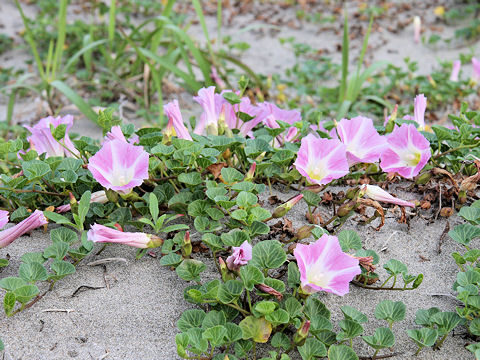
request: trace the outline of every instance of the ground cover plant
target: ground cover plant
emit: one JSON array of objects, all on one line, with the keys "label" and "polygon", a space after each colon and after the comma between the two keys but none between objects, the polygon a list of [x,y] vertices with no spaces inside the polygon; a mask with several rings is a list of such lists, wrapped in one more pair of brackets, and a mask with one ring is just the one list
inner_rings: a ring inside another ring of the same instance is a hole
[{"label": "ground cover plant", "polygon": [[[191,2],[208,42],[204,49],[193,41],[184,28],[185,22],[171,0],[159,5],[148,2],[96,4],[96,10],[108,17],[109,23],[92,25],[86,38],[84,23],[75,24],[71,36],[65,21],[68,2],[40,2],[45,15],[58,12],[57,35],[42,31],[51,23],[33,23],[22,13],[26,35],[38,73],[25,75],[3,89],[9,96],[6,122],[2,123],[0,145],[0,248],[6,248],[33,229],[48,229],[51,242],[43,251],[23,253],[17,275],[0,278],[4,311],[8,319],[30,308],[74,274],[87,257],[101,254],[107,246],[131,246],[139,262],[145,256],[158,256],[159,266],[168,267],[184,281],[183,297],[193,307],[179,315],[175,337],[177,356],[186,359],[376,359],[396,357],[397,324],[405,320],[407,309],[403,302],[386,299],[370,305],[381,326],[372,326],[364,310],[345,305],[340,307],[343,319],[334,319],[319,295],[347,296],[352,285],[366,292],[421,292],[424,274],[413,272],[402,261],[390,257],[379,270],[380,254],[366,247],[361,234],[342,228],[350,220],[380,231],[388,212],[408,227],[414,217],[448,218],[456,212],[466,223],[445,229],[440,241],[455,241],[465,249],[451,254],[459,269],[453,288],[459,304],[454,312],[440,308],[414,309],[416,327],[405,332],[417,347],[416,356],[429,346],[440,351],[448,336],[461,327],[473,357],[480,358],[479,250],[470,243],[480,237],[480,202],[476,189],[480,176],[480,112],[459,101],[446,126],[430,122],[429,110],[478,93],[479,60],[470,54],[428,76],[414,76],[415,63],[406,61],[407,71],[386,62],[364,68],[364,59],[375,14],[368,14],[369,22],[354,72],[349,77],[349,17],[343,17],[342,63],[301,61],[283,77],[273,78],[278,90],[269,92],[268,80],[223,50],[211,47],[201,2]],[[142,115],[150,124],[140,127],[124,123],[115,107],[94,111],[95,100],[79,95],[102,77],[102,105],[119,96],[111,90],[117,85],[143,109]],[[23,127],[10,124],[16,99],[22,89],[39,93],[53,114]],[[172,77],[188,90],[201,113],[187,120],[178,99],[163,103],[162,83]],[[57,113],[65,97],[102,130],[101,140],[73,132],[74,116]],[[161,11],[163,15],[137,25],[128,17],[117,22],[117,11],[129,13],[133,6],[147,13]],[[287,214],[301,202],[308,206],[303,226],[294,227]],[[287,189],[295,194],[283,204],[273,193],[274,188]],[[470,79],[460,73],[461,62],[474,64]],[[314,81],[339,76],[334,87],[321,86]],[[7,256],[0,259],[0,272],[11,265]],[[422,200],[395,196],[399,189]],[[215,279],[203,277],[207,268],[215,269]],[[300,47],[298,56],[310,56],[309,49]],[[222,4],[218,2],[217,15],[221,18]],[[73,75],[81,80],[80,86],[71,80]],[[327,206],[328,214],[319,210],[321,205]],[[376,74],[380,81],[367,81]],[[142,79],[141,86],[130,78]],[[233,72],[227,64],[238,66]]]}]

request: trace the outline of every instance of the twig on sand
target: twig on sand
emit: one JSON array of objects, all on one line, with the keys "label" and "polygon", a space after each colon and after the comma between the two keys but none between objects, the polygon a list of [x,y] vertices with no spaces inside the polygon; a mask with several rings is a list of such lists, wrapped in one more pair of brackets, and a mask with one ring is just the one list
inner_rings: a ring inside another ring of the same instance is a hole
[{"label": "twig on sand", "polygon": [[64,312],[68,314],[68,313],[73,312],[76,310],[74,309],[64,309],[52,308],[48,308],[50,309],[45,309],[40,312]]},{"label": "twig on sand", "polygon": [[446,236],[450,229],[450,225],[448,220],[447,219],[446,225],[439,239],[437,246],[437,253],[440,254],[441,254],[442,251],[441,248],[442,245]]},{"label": "twig on sand", "polygon": [[394,231],[387,239],[384,244],[381,250],[379,251],[381,252],[385,251],[389,248],[388,247],[387,245],[390,240],[398,231]]},{"label": "twig on sand", "polygon": [[95,266],[102,265],[107,263],[116,262],[123,262],[128,265],[128,261],[124,258],[116,257],[118,258],[106,258],[94,261],[87,264],[89,266]]},{"label": "twig on sand", "polygon": [[[385,355],[379,355],[375,356],[375,358],[376,360],[380,359],[384,359],[393,357],[395,356],[404,354],[404,352],[398,352],[394,353]],[[359,360],[372,360],[373,358],[373,356],[358,356]]]},{"label": "twig on sand", "polygon": [[103,355],[97,358],[97,360],[102,360],[106,358],[110,355],[110,351],[107,349],[104,351],[107,352]]},{"label": "twig on sand", "polygon": [[105,286],[99,287],[84,285],[82,285],[75,290],[71,296],[71,297],[75,297],[79,292],[89,290],[94,290],[101,289],[105,288]]}]

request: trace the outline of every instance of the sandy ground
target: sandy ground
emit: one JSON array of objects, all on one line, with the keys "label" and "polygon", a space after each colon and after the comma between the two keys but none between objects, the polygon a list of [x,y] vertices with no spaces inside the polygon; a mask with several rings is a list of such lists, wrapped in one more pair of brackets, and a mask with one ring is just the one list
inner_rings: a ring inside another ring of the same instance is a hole
[{"label": "sandy ground", "polygon": [[[175,324],[182,312],[192,306],[184,301],[181,289],[189,285],[178,278],[175,272],[160,266],[157,259],[146,256],[140,260],[134,260],[134,249],[121,246],[110,246],[98,256],[91,255],[78,266],[77,273],[59,282],[52,291],[32,307],[8,319],[0,315],[0,333],[6,345],[6,354],[13,359],[99,359],[108,353],[107,359],[177,359],[173,336],[177,331]],[[414,328],[414,317],[417,310],[435,306],[445,311],[454,311],[456,304],[451,288],[456,276],[456,266],[449,253],[462,250],[448,236],[440,254],[436,252],[438,240],[445,226],[445,220],[440,220],[430,225],[420,218],[412,219],[410,231],[405,224],[398,224],[395,214],[388,214],[386,225],[378,232],[370,227],[362,227],[351,221],[345,228],[357,230],[361,235],[365,248],[374,250],[381,255],[381,266],[392,257],[406,263],[411,274],[423,273],[426,278],[418,290],[401,292],[367,290],[351,286],[351,292],[343,297],[323,293],[320,298],[332,312],[332,321],[335,325],[342,317],[338,306],[350,305],[366,313],[370,321],[365,327],[365,334],[373,333],[374,327],[386,325],[374,319],[373,312],[376,304],[384,299],[401,300],[407,305],[406,319],[394,325],[396,340],[394,351],[402,353],[393,359],[408,359],[415,351],[415,346],[406,336],[405,329]],[[1,273],[2,277],[15,275],[19,265],[19,257],[27,251],[40,251],[49,245],[48,235],[35,231],[32,236],[19,239],[7,248],[0,250],[0,257],[11,256],[11,265]],[[423,350],[418,359],[465,359],[472,357],[464,347],[467,340],[460,335],[467,331],[463,328],[457,328],[455,337],[450,335],[441,351]],[[305,223],[306,206],[300,203],[287,216],[297,228]],[[87,266],[91,261],[118,256],[127,260],[102,266]],[[210,259],[204,258],[209,268],[202,276],[203,281],[216,276]],[[371,351],[360,341],[355,345],[360,355],[371,355]],[[283,200],[288,199],[292,194],[281,189],[274,192]],[[80,286],[100,287],[99,289],[79,291],[73,296]],[[462,221],[454,217],[449,220],[452,227]],[[386,274],[380,265],[379,272],[382,280]],[[321,208],[323,215],[330,213],[331,209]],[[71,312],[49,312],[53,309]],[[421,260],[420,255],[429,260]]]}]

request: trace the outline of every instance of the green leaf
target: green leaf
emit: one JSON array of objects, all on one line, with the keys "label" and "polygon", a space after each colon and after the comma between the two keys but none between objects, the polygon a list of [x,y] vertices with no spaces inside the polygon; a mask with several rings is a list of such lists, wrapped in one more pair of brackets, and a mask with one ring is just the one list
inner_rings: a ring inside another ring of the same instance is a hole
[{"label": "green leaf", "polygon": [[27,285],[26,281],[21,278],[17,277],[7,277],[0,279],[0,287],[7,291],[12,291],[25,285]]},{"label": "green leaf", "polygon": [[305,314],[309,319],[313,321],[314,318],[318,316],[322,316],[328,319],[330,319],[330,312],[328,309],[320,300],[311,296],[307,299],[304,310]]},{"label": "green leaf", "polygon": [[203,180],[200,173],[196,172],[192,172],[188,173],[181,173],[178,177],[178,181],[179,181],[186,184],[191,186],[195,186],[200,184],[204,181]]},{"label": "green leaf", "polygon": [[159,213],[159,205],[157,196],[152,192],[149,196],[149,210],[152,217],[154,223],[157,221]]},{"label": "green leaf", "polygon": [[15,293],[16,300],[23,304],[27,303],[28,302],[32,299],[39,294],[39,290],[37,286],[33,285],[25,285],[23,286],[18,288],[13,291],[14,295]]},{"label": "green leaf", "polygon": [[291,343],[289,338],[285,334],[281,332],[277,332],[272,338],[271,341],[271,345],[276,348],[281,348],[285,350],[289,349]]},{"label": "green leaf", "polygon": [[376,350],[393,347],[395,342],[395,338],[393,332],[388,328],[384,327],[376,328],[374,335],[370,336],[363,336],[362,338],[368,345]]},{"label": "green leaf", "polygon": [[470,333],[476,336],[480,336],[480,318],[475,318],[470,322],[469,329]]},{"label": "green leaf", "polygon": [[360,250],[362,247],[362,242],[360,237],[355,230],[342,230],[338,235],[338,239],[343,252],[348,252],[351,250]]},{"label": "green leaf", "polygon": [[15,306],[16,300],[15,294],[11,291],[8,291],[5,295],[3,304],[4,310],[7,316],[9,316],[12,312]]},{"label": "green leaf", "polygon": [[463,206],[460,210],[458,214],[460,216],[474,225],[478,225],[480,222],[480,208],[471,206],[469,207]]},{"label": "green leaf", "polygon": [[248,214],[245,210],[241,209],[237,209],[231,213],[231,216],[233,219],[241,221],[246,219],[248,215]]},{"label": "green leaf", "polygon": [[463,245],[468,246],[471,240],[480,237],[480,228],[476,226],[469,224],[462,224],[457,226],[452,230],[448,232],[448,235],[454,240]]},{"label": "green leaf", "polygon": [[58,224],[67,224],[73,226],[74,226],[74,224],[70,222],[67,218],[61,215],[54,212],[47,211],[43,211],[43,214],[50,220]]},{"label": "green leaf", "polygon": [[277,309],[278,305],[276,302],[270,301],[261,301],[257,303],[254,308],[256,312],[262,315],[266,315],[271,313],[275,311]]},{"label": "green leaf", "polygon": [[430,327],[434,324],[431,320],[432,315],[436,314],[437,313],[441,310],[435,307],[432,307],[427,310],[425,309],[420,309],[416,312],[415,317],[415,323],[419,325],[427,327]]},{"label": "green leaf", "polygon": [[74,265],[66,261],[54,260],[50,267],[54,271],[55,275],[50,275],[49,278],[55,281],[59,280],[69,275],[73,274],[76,270]]},{"label": "green leaf", "polygon": [[303,194],[303,198],[309,206],[319,206],[321,199],[321,198],[317,193],[307,190],[305,190],[301,192]]},{"label": "green leaf", "polygon": [[237,195],[236,202],[239,207],[246,208],[250,207],[258,202],[258,197],[250,192],[242,191]]},{"label": "green leaf", "polygon": [[193,352],[201,354],[202,353],[206,351],[208,347],[208,341],[202,337],[203,332],[202,329],[196,328],[190,328],[187,332],[189,338],[189,342],[192,346],[194,348],[190,349]]},{"label": "green leaf", "polygon": [[284,305],[285,309],[289,315],[292,319],[296,317],[301,316],[302,312],[302,306],[300,302],[295,298],[294,297],[290,297],[288,298],[287,298]]},{"label": "green leaf", "polygon": [[351,347],[344,345],[331,345],[328,351],[328,359],[331,360],[358,360],[358,357],[355,352]]},{"label": "green leaf", "polygon": [[228,184],[232,184],[239,181],[243,180],[244,176],[244,175],[237,170],[233,168],[229,167],[225,167],[221,169],[221,175],[224,182]]},{"label": "green leaf", "polygon": [[206,329],[219,325],[225,325],[226,323],[226,319],[225,315],[222,311],[212,310],[207,313],[203,320],[201,325],[202,329]]},{"label": "green leaf", "polygon": [[182,260],[182,256],[178,254],[172,252],[162,257],[161,256],[160,263],[163,266],[175,266],[179,264]]},{"label": "green leaf", "polygon": [[377,319],[381,320],[385,320],[391,323],[400,321],[404,319],[406,311],[406,306],[403,302],[399,301],[398,302],[394,302],[390,300],[385,300],[380,302],[375,309],[374,314]]},{"label": "green leaf", "polygon": [[207,215],[206,209],[210,207],[209,202],[204,200],[195,200],[188,205],[188,215],[194,217],[203,216]]},{"label": "green leaf", "polygon": [[363,328],[359,323],[353,320],[349,319],[344,319],[339,322],[339,325],[342,330],[337,334],[337,340],[341,342],[347,339],[352,339],[362,334],[364,329]]},{"label": "green leaf", "polygon": [[250,242],[250,238],[246,232],[242,230],[238,229],[234,229],[230,231],[231,232],[221,234],[221,239],[223,243],[227,246],[238,247],[242,245],[245,241]]},{"label": "green leaf", "polygon": [[176,269],[177,275],[182,279],[186,281],[199,281],[199,274],[206,269],[206,265],[200,261],[191,259],[185,259]]},{"label": "green leaf", "polygon": [[206,314],[203,310],[195,309],[190,309],[184,311],[181,315],[179,320],[177,322],[177,326],[181,332],[185,332],[192,328],[200,327],[201,326]]},{"label": "green leaf", "polygon": [[368,320],[367,316],[361,312],[350,306],[346,305],[341,307],[341,310],[344,315],[346,319],[350,319],[357,322],[361,324],[367,322]]},{"label": "green leaf", "polygon": [[421,348],[426,347],[430,347],[434,345],[438,337],[438,333],[436,329],[433,329],[424,327],[420,329],[410,329],[406,331],[408,336]]},{"label": "green leaf", "polygon": [[229,342],[235,342],[241,339],[242,339],[242,332],[241,328],[237,325],[233,323],[229,322],[230,323],[226,323],[225,326],[227,330],[227,334],[226,336]]},{"label": "green leaf", "polygon": [[258,221],[253,221],[249,228],[248,229],[249,232],[251,237],[254,237],[258,235],[263,235],[268,234],[270,230],[269,226],[262,222]]},{"label": "green leaf", "polygon": [[240,270],[240,277],[242,280],[244,285],[247,290],[252,291],[254,287],[254,285],[263,283],[264,281],[264,276],[260,270],[256,267],[254,265],[248,264],[246,265],[241,267]]},{"label": "green leaf", "polygon": [[40,160],[35,159],[35,160],[26,161],[22,162],[22,169],[25,176],[30,181],[39,179],[48,174],[51,170],[49,165],[44,162]]},{"label": "green leaf", "polygon": [[202,337],[210,342],[213,347],[217,347],[224,344],[225,342],[224,338],[227,334],[227,330],[224,326],[220,325],[216,325],[218,326],[211,327],[207,329],[203,332]]},{"label": "green leaf", "polygon": [[441,337],[447,334],[453,330],[456,326],[460,324],[461,320],[460,316],[453,312],[439,312],[431,316],[431,321],[437,325],[437,329]]},{"label": "green leaf", "polygon": [[34,262],[30,263],[21,263],[19,270],[19,276],[23,279],[28,282],[45,281],[48,277],[47,271],[42,264]]},{"label": "green leaf", "polygon": [[60,227],[55,229],[51,230],[50,234],[50,238],[51,240],[54,244],[58,242],[62,243],[63,242],[68,244],[71,245],[78,241],[78,236],[76,232],[71,229],[69,229],[65,227]]},{"label": "green leaf", "polygon": [[220,285],[218,292],[218,300],[225,304],[235,302],[241,294],[243,290],[243,286],[241,282],[237,280],[228,280],[227,282]]},{"label": "green leaf", "polygon": [[49,246],[44,250],[43,257],[48,258],[54,258],[58,260],[62,260],[66,255],[69,249],[69,244],[65,242],[61,242],[59,241],[52,244],[54,245]]},{"label": "green leaf", "polygon": [[315,359],[319,357],[325,357],[327,354],[327,350],[324,344],[315,338],[309,337],[302,346],[298,347],[298,350],[303,360],[311,360]]},{"label": "green leaf", "polygon": [[266,343],[268,340],[272,331],[272,326],[264,317],[256,318],[253,316],[248,316],[242,320],[239,325],[242,330],[242,335],[244,340],[252,339],[258,343]]},{"label": "green leaf", "polygon": [[282,244],[276,240],[266,240],[256,244],[252,250],[252,263],[261,269],[274,269],[280,267],[286,260],[286,254],[282,247]]},{"label": "green leaf", "polygon": [[407,274],[408,269],[406,265],[400,261],[399,261],[395,259],[390,259],[383,267],[390,275],[394,275]]},{"label": "green leaf", "polygon": [[278,309],[268,314],[264,318],[268,321],[275,327],[281,324],[287,324],[289,321],[289,315],[285,310],[281,309]]},{"label": "green leaf", "polygon": [[87,191],[82,194],[80,201],[78,203],[78,214],[80,222],[81,223],[77,224],[83,228],[84,221],[90,207],[91,195],[91,191]]},{"label": "green leaf", "polygon": [[0,268],[7,267],[9,265],[9,261],[6,259],[0,259]]},{"label": "green leaf", "polygon": [[215,252],[222,249],[223,248],[223,244],[221,240],[220,241],[220,237],[212,233],[207,233],[202,236],[202,242],[206,244],[212,251],[213,252]]}]

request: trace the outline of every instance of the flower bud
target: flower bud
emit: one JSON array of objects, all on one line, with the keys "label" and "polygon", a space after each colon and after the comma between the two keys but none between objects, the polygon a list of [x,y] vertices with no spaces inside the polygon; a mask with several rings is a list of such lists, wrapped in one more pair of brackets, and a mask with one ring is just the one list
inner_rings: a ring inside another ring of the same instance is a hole
[{"label": "flower bud", "polygon": [[296,333],[293,340],[296,345],[299,346],[303,345],[303,344],[309,333],[310,325],[310,320],[304,320],[299,328]]},{"label": "flower bud", "polygon": [[232,275],[227,266],[223,258],[219,257],[218,259],[219,263],[220,271],[223,282],[234,279],[233,275]]},{"label": "flower bud", "polygon": [[297,232],[296,236],[297,240],[301,240],[307,238],[311,235],[311,231],[313,230],[314,226],[310,225],[304,225],[298,229]]},{"label": "flower bud", "polygon": [[185,258],[189,258],[192,252],[192,246],[191,242],[190,235],[189,231],[186,231],[183,241],[181,249],[182,255]]},{"label": "flower bud", "polygon": [[272,214],[272,218],[280,218],[286,215],[291,208],[296,204],[303,198],[303,194],[300,194],[296,196],[289,200],[285,203],[277,207]]},{"label": "flower bud", "polygon": [[279,292],[273,288],[265,284],[256,284],[255,287],[259,290],[270,295],[271,295],[275,296],[278,301],[281,301],[283,298],[283,294]]},{"label": "flower bud", "polygon": [[337,209],[337,214],[339,217],[343,217],[349,215],[349,214],[355,207],[357,202],[355,201],[357,200],[350,200],[350,201],[340,206],[338,210]]},{"label": "flower bud", "polygon": [[108,200],[109,201],[113,203],[117,203],[118,201],[118,193],[115,191],[111,189],[107,189],[105,192],[106,196]]},{"label": "flower bud", "polygon": [[72,193],[70,192],[69,191],[69,196],[70,208],[72,212],[72,213],[77,214],[78,212],[78,203],[76,199]]},{"label": "flower bud", "polygon": [[418,185],[423,185],[427,184],[430,180],[432,175],[430,171],[428,171],[421,174],[416,178],[415,183]]},{"label": "flower bud", "polygon": [[355,187],[356,188],[351,188],[347,190],[346,195],[345,195],[347,199],[351,200],[358,196],[362,196],[364,194],[359,194],[359,188]]},{"label": "flower bud", "polygon": [[244,181],[253,181],[256,168],[256,162],[253,162],[245,177]]}]

